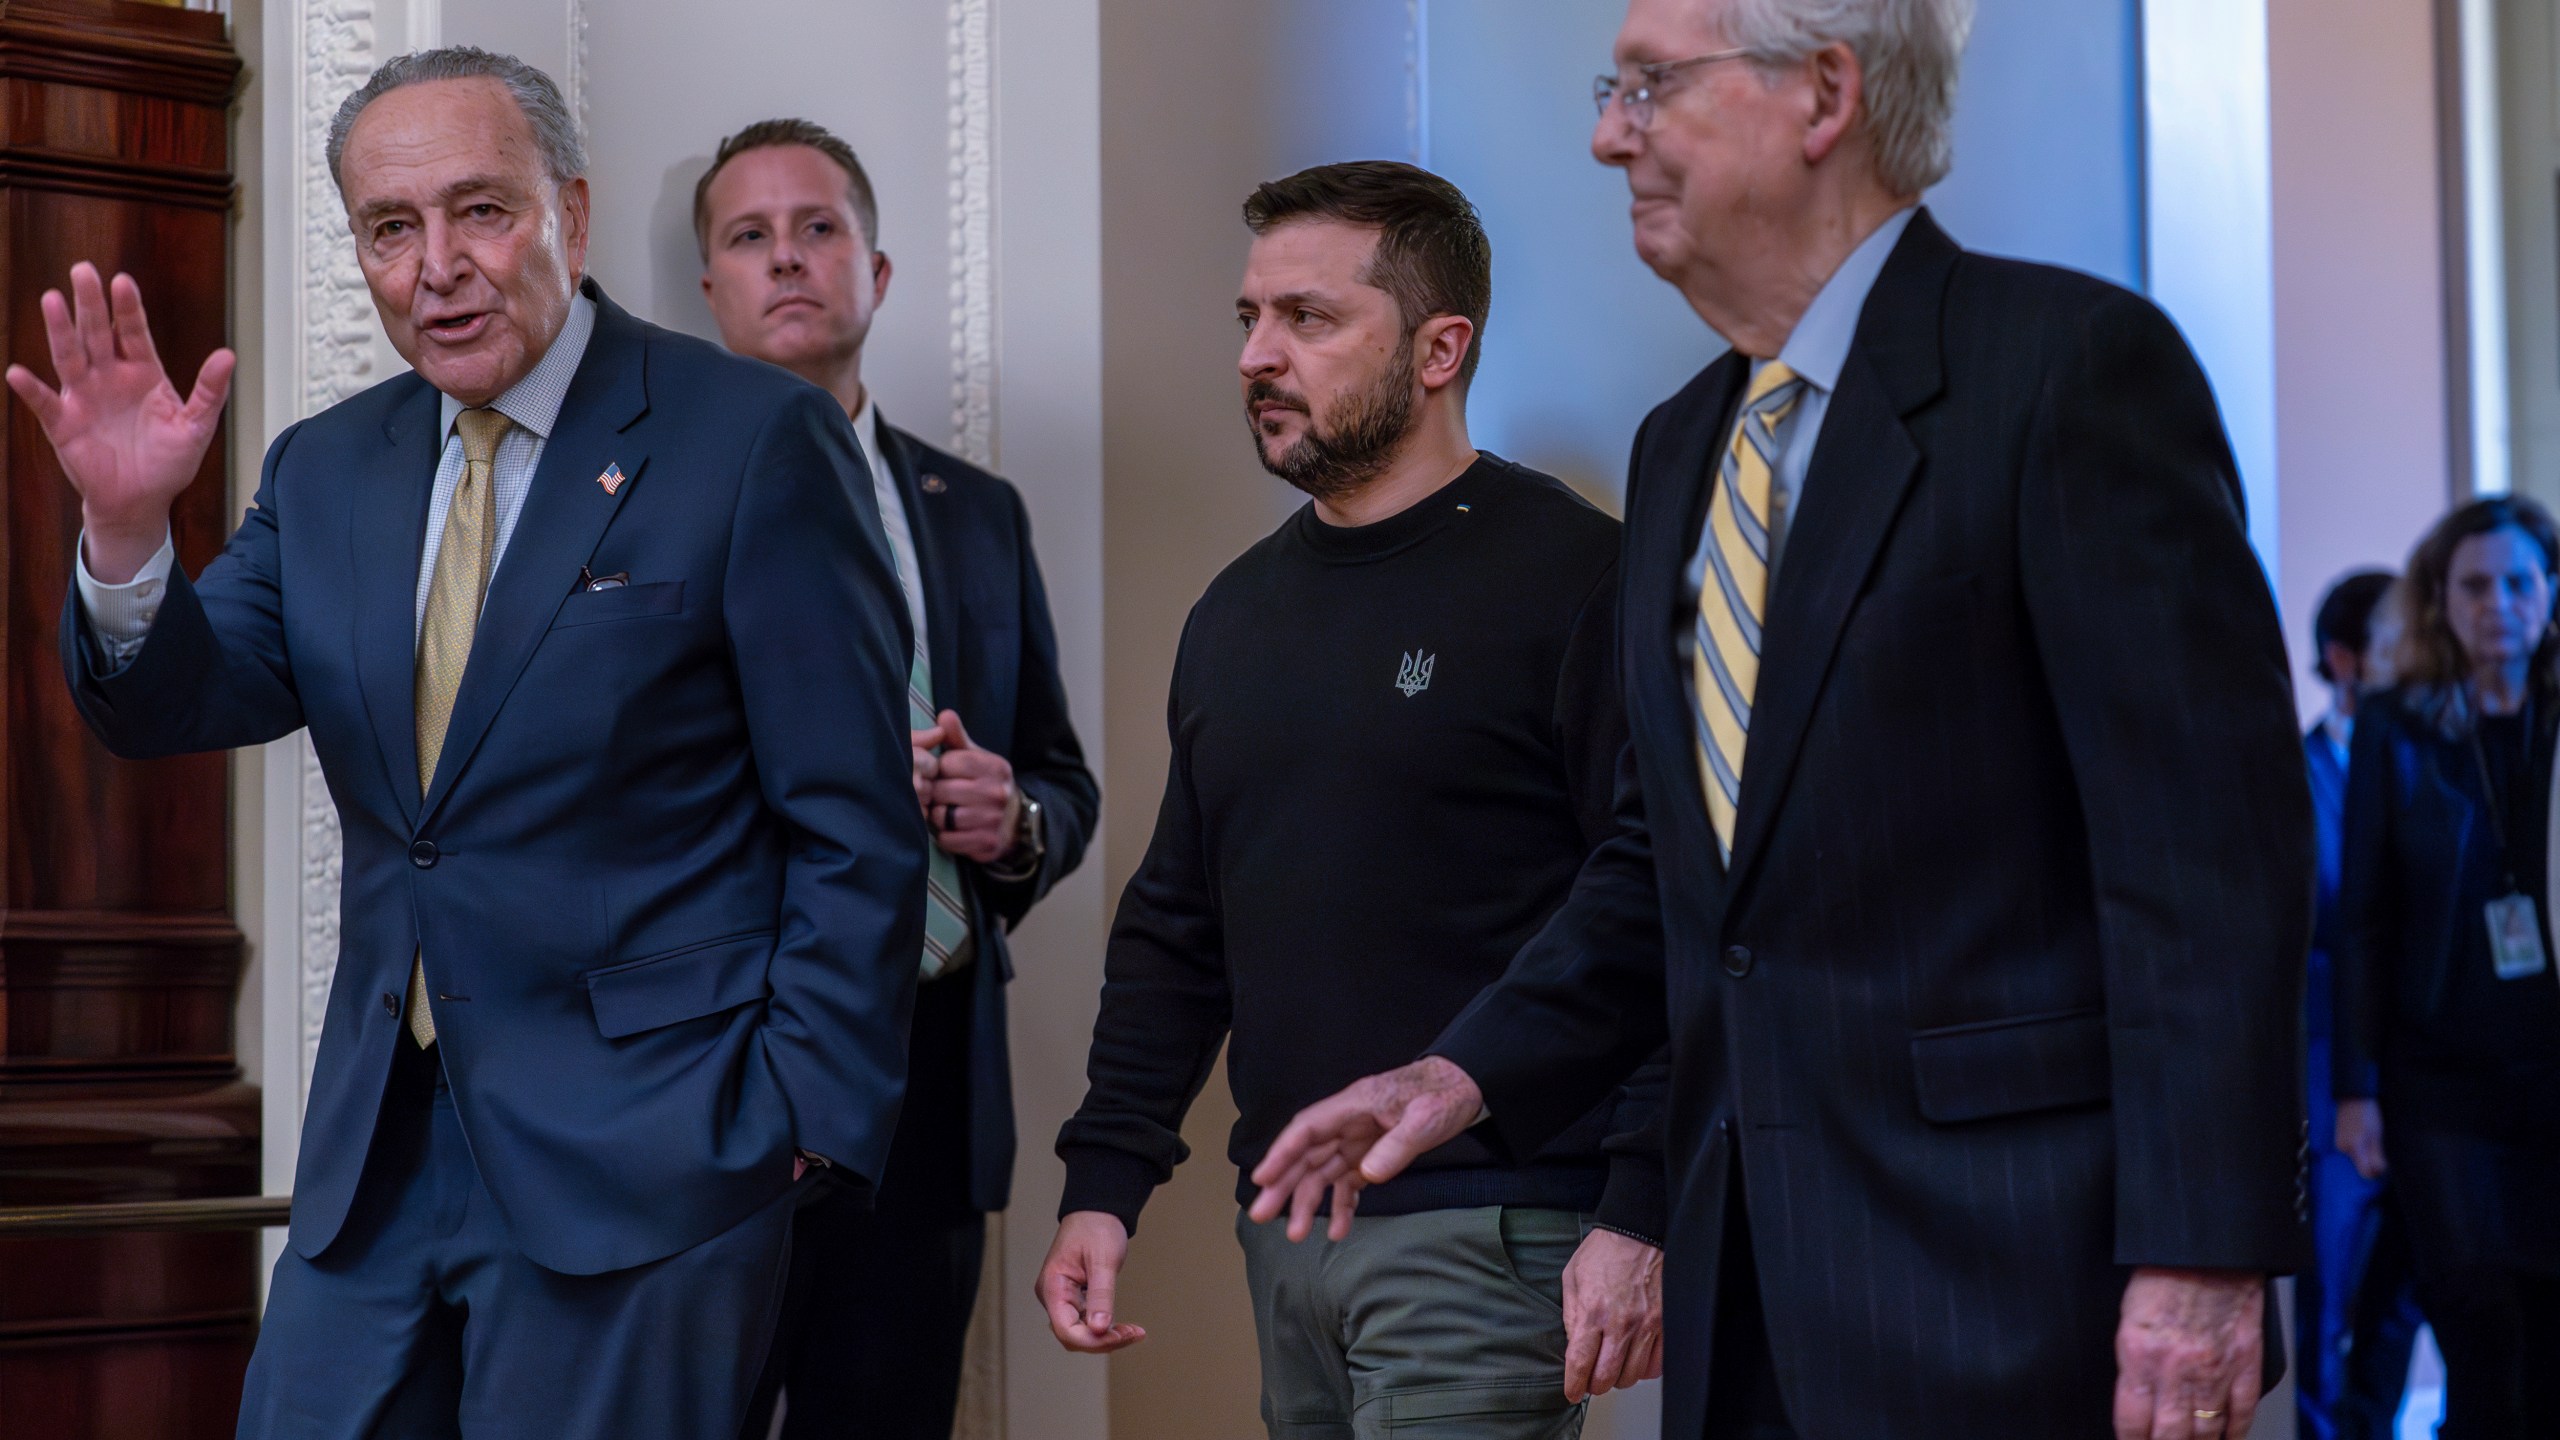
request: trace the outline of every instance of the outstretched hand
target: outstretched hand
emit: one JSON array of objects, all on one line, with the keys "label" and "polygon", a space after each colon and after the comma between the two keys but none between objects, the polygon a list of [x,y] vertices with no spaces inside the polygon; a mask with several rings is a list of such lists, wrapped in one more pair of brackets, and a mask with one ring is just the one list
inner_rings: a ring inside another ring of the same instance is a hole
[{"label": "outstretched hand", "polygon": [[1255,1223],[1269,1223],[1287,1210],[1289,1239],[1302,1242],[1311,1232],[1315,1210],[1331,1194],[1329,1239],[1347,1238],[1360,1189],[1392,1179],[1419,1156],[1462,1133],[1483,1115],[1482,1091],[1456,1064],[1440,1056],[1429,1056],[1408,1066],[1364,1079],[1298,1113],[1252,1172],[1252,1181],[1263,1188],[1248,1211]]},{"label": "outstretched hand", "polygon": [[207,357],[187,398],[180,398],[155,350],[137,284],[123,273],[104,285],[95,266],[81,261],[71,271],[71,299],[51,289],[40,298],[58,390],[21,365],[6,371],[8,385],[35,414],[83,505],[91,571],[108,584],[127,580],[157,550],[167,531],[169,508],[194,477],[215,434],[237,362],[233,351],[219,348]]}]

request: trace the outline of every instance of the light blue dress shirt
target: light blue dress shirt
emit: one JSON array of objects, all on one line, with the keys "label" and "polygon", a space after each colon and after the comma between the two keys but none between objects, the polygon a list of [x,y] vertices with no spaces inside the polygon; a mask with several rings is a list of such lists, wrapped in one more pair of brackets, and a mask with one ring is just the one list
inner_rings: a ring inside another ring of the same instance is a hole
[{"label": "light blue dress shirt", "polygon": [[[1916,211],[1915,207],[1898,211],[1850,253],[1818,293],[1785,342],[1777,359],[1806,382],[1802,396],[1779,427],[1781,450],[1773,476],[1769,524],[1771,581],[1773,585],[1825,419],[1867,300],[1876,281]],[[1693,586],[1703,576],[1706,559],[1704,531],[1693,556],[1690,577]],[[1730,433],[1721,437],[1715,457],[1719,464]],[[1755,379],[1768,362],[1753,361],[1752,374]]]}]

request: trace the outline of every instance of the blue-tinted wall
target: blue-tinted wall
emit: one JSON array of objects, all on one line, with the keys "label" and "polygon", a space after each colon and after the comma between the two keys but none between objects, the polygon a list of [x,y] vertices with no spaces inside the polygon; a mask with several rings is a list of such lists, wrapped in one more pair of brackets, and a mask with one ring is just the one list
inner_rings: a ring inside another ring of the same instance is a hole
[{"label": "blue-tinted wall", "polygon": [[[1622,177],[1590,159],[1590,78],[1608,67],[1622,0],[1425,0],[1421,150],[1425,162],[1463,187],[1483,212],[1495,247],[1495,303],[1469,411],[1477,444],[1561,475],[1594,495],[1619,491],[1629,443],[1642,415],[1723,349],[1673,292],[1633,256]],[[2141,51],[2138,0],[1982,0],[1958,106],[1956,172],[1929,199],[1935,213],[1959,240],[1974,248],[2053,261],[2138,285],[2142,274]]]}]

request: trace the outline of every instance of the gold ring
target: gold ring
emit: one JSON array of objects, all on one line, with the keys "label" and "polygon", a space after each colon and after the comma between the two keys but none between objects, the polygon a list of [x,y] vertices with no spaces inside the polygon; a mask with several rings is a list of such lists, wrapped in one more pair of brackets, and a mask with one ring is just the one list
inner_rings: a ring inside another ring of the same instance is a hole
[{"label": "gold ring", "polygon": [[2221,1418],[2224,1412],[2218,1409],[2199,1409],[2192,1412],[2195,1419],[2201,1421],[2209,1421]]}]

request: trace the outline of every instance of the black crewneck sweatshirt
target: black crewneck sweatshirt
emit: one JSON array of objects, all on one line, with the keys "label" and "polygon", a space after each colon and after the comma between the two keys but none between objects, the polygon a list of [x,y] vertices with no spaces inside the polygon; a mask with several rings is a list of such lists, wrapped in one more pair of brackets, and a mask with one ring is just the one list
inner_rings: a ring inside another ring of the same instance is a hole
[{"label": "black crewneck sweatshirt", "polygon": [[[1061,1212],[1103,1210],[1128,1223],[1187,1153],[1179,1126],[1224,1041],[1239,1114],[1228,1156],[1246,1173],[1297,1110],[1363,1076],[1414,1061],[1564,901],[1583,859],[1612,829],[1612,777],[1627,734],[1614,661],[1618,524],[1551,478],[1486,454],[1452,483],[1406,511],[1366,527],[1331,527],[1306,507],[1223,571],[1192,611],[1178,653],[1169,706],[1173,757],[1150,850],[1124,893],[1111,937],[1085,1101],[1057,1141],[1068,1172]],[[1609,1227],[1657,1238],[1665,1225],[1656,1084],[1637,1083],[1523,1164],[1498,1153],[1485,1126],[1425,1156],[1407,1175],[1363,1193],[1364,1215],[1504,1204],[1596,1211]]]}]

